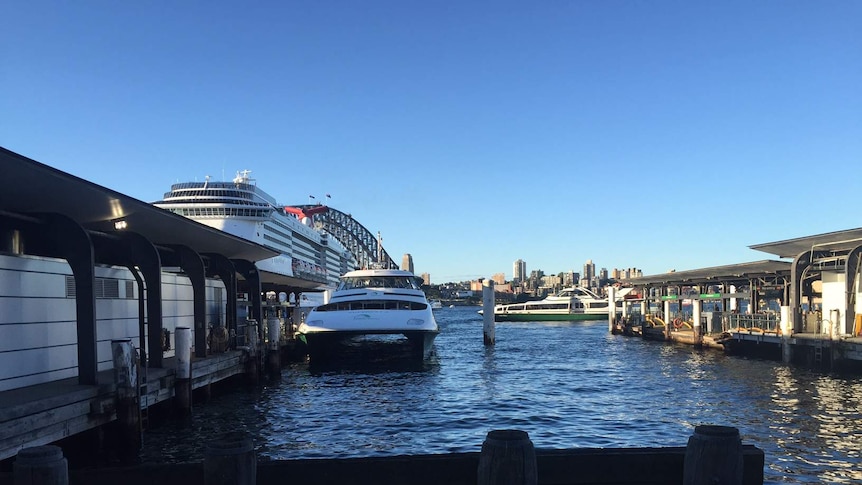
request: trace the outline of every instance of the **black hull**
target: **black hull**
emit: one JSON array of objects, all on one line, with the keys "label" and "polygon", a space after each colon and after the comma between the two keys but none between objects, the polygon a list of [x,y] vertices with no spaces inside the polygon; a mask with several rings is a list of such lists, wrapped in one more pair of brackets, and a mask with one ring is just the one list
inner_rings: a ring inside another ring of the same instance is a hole
[{"label": "black hull", "polygon": [[382,333],[338,332],[326,332],[303,334],[298,337],[304,343],[306,352],[312,362],[337,359],[344,357],[355,357],[365,351],[370,354],[382,352],[416,361],[424,361],[430,359],[433,352],[433,342],[439,332],[415,331],[400,333]]}]

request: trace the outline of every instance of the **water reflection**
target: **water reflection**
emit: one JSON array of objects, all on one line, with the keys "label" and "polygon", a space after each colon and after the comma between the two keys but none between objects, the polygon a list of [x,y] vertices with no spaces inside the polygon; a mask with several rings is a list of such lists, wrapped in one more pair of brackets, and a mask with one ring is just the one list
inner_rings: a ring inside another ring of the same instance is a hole
[{"label": "water reflection", "polygon": [[144,462],[199,460],[206,437],[239,428],[253,432],[261,459],[361,456],[478,451],[488,430],[515,427],[527,431],[537,448],[683,446],[696,424],[719,424],[739,427],[743,442],[756,445],[766,452],[766,483],[846,483],[862,480],[857,464],[860,458],[857,436],[862,435],[862,384],[857,380],[818,374],[774,362],[729,357],[717,352],[609,335],[605,322],[549,325],[526,323],[498,324],[495,347],[483,345],[481,318],[473,310],[443,309],[436,315],[442,330],[436,341],[436,360],[423,364],[400,359],[387,348],[357,348],[338,362],[312,364],[300,361],[284,368],[280,381],[223,396],[195,409],[192,427],[182,431],[147,430]]}]

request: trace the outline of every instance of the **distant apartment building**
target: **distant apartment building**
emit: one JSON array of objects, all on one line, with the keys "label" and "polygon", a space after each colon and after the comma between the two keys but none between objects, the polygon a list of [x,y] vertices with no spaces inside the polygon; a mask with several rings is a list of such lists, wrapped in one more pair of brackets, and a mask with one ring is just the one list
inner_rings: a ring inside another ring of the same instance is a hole
[{"label": "distant apartment building", "polygon": [[[511,293],[513,292],[512,285],[505,282],[503,273],[499,274],[495,274],[491,279],[494,283],[494,288],[495,292]],[[484,290],[484,278],[481,278],[477,280],[472,280],[470,283],[470,288],[472,292],[481,294]],[[496,280],[498,275],[503,276],[502,282]]]},{"label": "distant apartment building", "polygon": [[540,287],[545,288],[552,292],[557,292],[561,288],[563,280],[559,275],[546,275],[541,278],[541,282]]},{"label": "distant apartment building", "polygon": [[534,270],[530,272],[530,275],[527,281],[527,290],[534,290],[541,285],[541,279],[544,275],[544,272],[541,270]]},{"label": "distant apartment building", "polygon": [[562,273],[562,285],[566,287],[575,286],[579,284],[580,275],[576,272],[572,271]]},{"label": "distant apartment building", "polygon": [[521,283],[525,281],[526,275],[526,262],[521,259],[517,259],[513,264],[513,283]]},{"label": "distant apartment building", "polygon": [[408,253],[403,254],[401,269],[408,271],[412,273],[414,272],[414,267],[412,255]]},{"label": "distant apartment building", "polygon": [[431,285],[431,281],[430,274],[428,273],[422,273],[421,276],[424,285],[429,286]]},{"label": "distant apartment building", "polygon": [[502,285],[506,283],[505,274],[503,273],[495,273],[491,278],[495,283],[497,285]]},{"label": "distant apartment building", "polygon": [[626,269],[615,269],[612,271],[611,278],[617,280],[636,278],[643,276],[642,270],[635,268],[628,268]]},{"label": "distant apartment building", "polygon": [[583,268],[583,274],[582,278],[588,282],[588,287],[592,282],[596,275],[595,269],[595,265],[591,259],[586,261]]}]

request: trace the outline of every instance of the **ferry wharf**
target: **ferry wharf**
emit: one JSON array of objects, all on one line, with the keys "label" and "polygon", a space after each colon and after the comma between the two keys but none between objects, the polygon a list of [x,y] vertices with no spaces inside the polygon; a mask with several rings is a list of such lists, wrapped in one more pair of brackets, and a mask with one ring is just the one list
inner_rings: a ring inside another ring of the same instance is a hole
[{"label": "ferry wharf", "polygon": [[637,289],[625,300],[622,317],[610,326],[612,332],[653,340],[674,342],[721,350],[731,354],[761,357],[826,370],[862,372],[862,292],[860,288],[860,255],[862,251],[862,228],[749,246],[791,261],[768,260],[652,275],[626,280],[626,285]]},{"label": "ferry wharf", "polygon": [[301,351],[293,336],[293,323],[302,320],[301,309],[276,295],[293,295],[299,303],[302,293],[317,291],[319,283],[256,269],[255,262],[278,255],[274,250],[198,223],[0,148],[0,164],[16,177],[0,195],[0,440],[0,470],[22,449],[71,439],[94,440],[97,445],[83,447],[96,454],[98,447],[132,455],[141,447],[141,430],[166,407],[177,416],[189,414],[193,399],[207,398],[215,384],[231,388],[258,379],[266,372],[277,373],[282,359]]}]

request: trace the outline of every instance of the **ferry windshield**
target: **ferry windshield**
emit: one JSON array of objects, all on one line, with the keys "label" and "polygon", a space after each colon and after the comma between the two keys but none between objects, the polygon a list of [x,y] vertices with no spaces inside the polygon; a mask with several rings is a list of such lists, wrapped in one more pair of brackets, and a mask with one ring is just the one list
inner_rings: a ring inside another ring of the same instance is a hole
[{"label": "ferry windshield", "polygon": [[407,276],[358,276],[354,277],[344,277],[337,290],[345,290],[367,288],[389,288],[410,289],[421,290],[416,278]]}]

